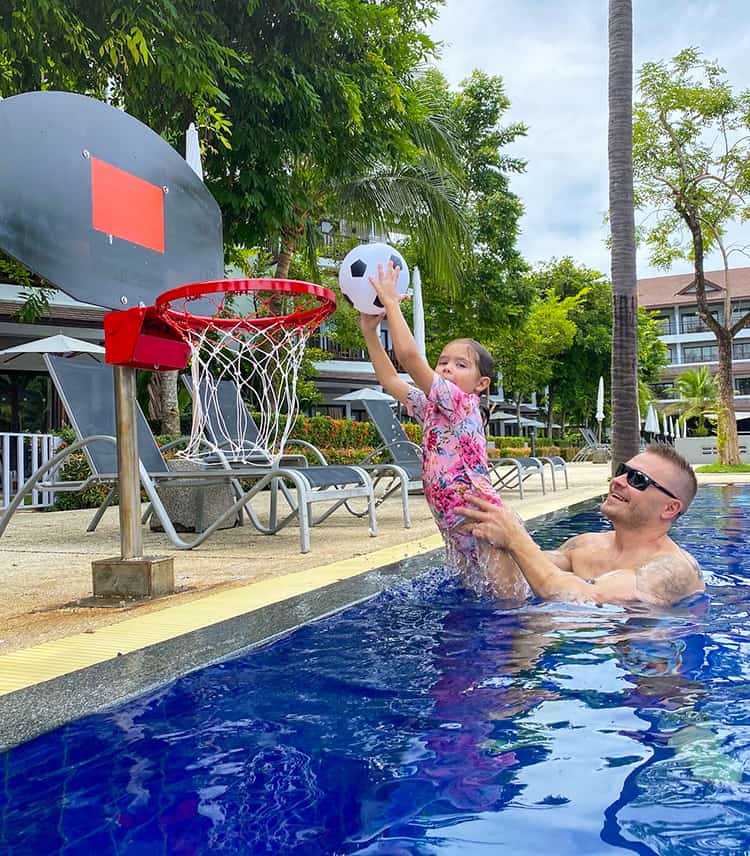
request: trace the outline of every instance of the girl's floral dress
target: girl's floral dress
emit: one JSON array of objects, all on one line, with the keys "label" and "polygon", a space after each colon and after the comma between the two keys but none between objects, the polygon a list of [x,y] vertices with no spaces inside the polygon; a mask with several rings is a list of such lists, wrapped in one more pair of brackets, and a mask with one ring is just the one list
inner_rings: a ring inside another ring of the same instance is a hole
[{"label": "girl's floral dress", "polygon": [[436,373],[428,397],[418,388],[411,387],[406,404],[408,414],[423,422],[423,481],[425,498],[446,541],[449,557],[452,562],[465,567],[466,562],[475,567],[478,562],[476,539],[470,533],[459,531],[464,518],[454,510],[465,504],[466,495],[477,496],[498,505],[503,504],[490,482],[488,469],[486,444],[478,396],[464,392],[449,380]]}]

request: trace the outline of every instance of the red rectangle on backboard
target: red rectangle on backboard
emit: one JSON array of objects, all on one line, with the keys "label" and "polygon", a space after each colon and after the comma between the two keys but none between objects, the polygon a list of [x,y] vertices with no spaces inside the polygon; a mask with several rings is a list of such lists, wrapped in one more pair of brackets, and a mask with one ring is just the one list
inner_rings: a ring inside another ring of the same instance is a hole
[{"label": "red rectangle on backboard", "polygon": [[91,159],[92,227],[97,230],[161,253],[165,251],[164,205],[164,192],[162,188],[92,156]]}]

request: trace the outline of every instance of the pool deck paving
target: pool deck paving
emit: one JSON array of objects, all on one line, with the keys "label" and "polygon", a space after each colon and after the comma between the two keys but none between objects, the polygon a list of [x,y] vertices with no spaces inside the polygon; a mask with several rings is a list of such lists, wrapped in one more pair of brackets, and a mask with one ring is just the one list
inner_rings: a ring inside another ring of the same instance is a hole
[{"label": "pool deck paving", "polygon": [[[393,497],[378,507],[379,536],[368,537],[366,520],[354,518],[342,509],[312,531],[312,548],[308,554],[300,554],[298,528],[292,524],[275,536],[264,536],[248,526],[219,531],[194,551],[173,550],[165,535],[144,530],[144,554],[174,557],[176,593],[153,600],[102,605],[91,598],[91,561],[119,555],[118,510],[109,508],[95,533],[85,532],[93,511],[41,512],[18,512],[0,542],[0,698],[115,659],[237,619],[247,625],[248,614],[288,602],[304,594],[437,550],[443,544],[422,496],[411,496],[412,528],[402,527],[400,499]],[[537,480],[529,480],[523,501],[516,493],[505,491],[502,498],[527,521],[602,495],[607,489],[609,464],[568,464],[570,488],[542,493]],[[700,483],[750,481],[748,476],[701,475]]]}]

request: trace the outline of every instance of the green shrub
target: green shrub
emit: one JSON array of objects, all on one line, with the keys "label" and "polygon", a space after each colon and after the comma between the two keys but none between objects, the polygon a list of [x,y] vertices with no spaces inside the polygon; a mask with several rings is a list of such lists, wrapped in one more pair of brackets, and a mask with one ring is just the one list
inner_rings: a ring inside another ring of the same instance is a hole
[{"label": "green shrub", "polygon": [[[109,491],[109,487],[101,484],[94,484],[82,491],[61,493],[56,494],[53,510],[68,510],[90,508],[97,508],[105,499]],[[63,464],[58,475],[60,480],[71,481],[83,481],[91,475],[91,471],[83,451],[76,451]]]},{"label": "green shrub", "polygon": [[[373,424],[368,421],[356,421],[344,419],[335,419],[321,415],[319,416],[298,418],[291,433],[291,437],[308,442],[322,450],[351,448],[356,449],[379,446],[382,442]],[[415,423],[405,423],[403,427],[411,440],[420,445],[422,435],[421,426]]]}]

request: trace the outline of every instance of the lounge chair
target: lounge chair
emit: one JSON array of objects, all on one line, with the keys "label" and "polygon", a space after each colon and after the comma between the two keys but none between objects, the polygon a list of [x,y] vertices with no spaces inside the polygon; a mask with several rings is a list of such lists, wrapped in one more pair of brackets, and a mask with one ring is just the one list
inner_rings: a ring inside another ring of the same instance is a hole
[{"label": "lounge chair", "polygon": [[541,483],[542,494],[546,494],[546,488],[544,474],[544,468],[541,460],[535,457],[507,457],[497,459],[492,457],[489,461],[489,468],[490,476],[493,486],[499,490],[506,489],[519,491],[520,498],[524,499],[524,484],[528,479],[538,475]]},{"label": "lounge chair", "polygon": [[594,433],[590,428],[580,427],[579,431],[583,439],[585,444],[576,454],[573,459],[574,462],[590,461],[596,458],[606,461],[611,459],[611,449],[609,445],[600,442]]},{"label": "lounge chair", "polygon": [[[271,461],[271,456],[258,447],[258,428],[248,408],[239,409],[237,385],[225,379],[216,385],[216,393],[211,397],[202,395],[201,402],[206,418],[206,425],[212,442],[219,450],[231,455],[231,450],[239,449],[245,459],[249,453],[251,460]],[[379,505],[395,492],[401,489],[401,504],[404,528],[410,529],[409,492],[422,491],[422,455],[419,447],[410,442],[400,424],[396,423],[406,445],[415,449],[395,449],[395,454],[406,458],[405,462],[374,463],[373,459],[378,457],[386,447],[381,446],[357,465],[371,476],[376,497],[376,505]],[[317,467],[305,469],[306,474],[314,469],[329,474],[335,484],[351,467],[334,467],[326,461],[325,455],[314,444],[295,438],[286,440],[286,451],[280,460],[284,466],[305,467],[308,461],[304,454],[294,454],[289,451],[290,447],[306,449],[317,462]],[[365,405],[384,405],[389,417],[382,411],[381,425],[393,416],[387,401],[365,401]],[[356,509],[348,499],[344,504],[348,512],[356,517],[364,517],[369,511]],[[193,395],[193,381],[189,375],[183,375],[182,380],[189,393]],[[385,440],[384,430],[378,425],[378,429]]]},{"label": "lounge chair", "polygon": [[[380,484],[385,486],[378,498],[379,504],[396,492],[400,492],[402,503],[402,513],[405,528],[410,528],[409,494],[422,493],[422,449],[410,440],[388,401],[376,399],[363,399],[362,401],[383,443],[359,464],[371,473],[376,490]],[[376,463],[375,460],[386,453],[391,460]]]},{"label": "lounge chair", "polygon": [[[343,497],[321,492],[312,497],[314,478],[301,477],[299,470],[266,466],[230,467],[221,462],[216,467],[174,471],[170,470],[157,445],[142,413],[137,406],[137,420],[140,479],[155,514],[173,545],[178,549],[190,549],[199,545],[228,520],[246,511],[254,527],[265,534],[274,534],[293,520],[299,519],[301,552],[310,550],[310,528],[330,514],[314,520],[310,512],[310,503],[326,499],[341,504]],[[117,471],[113,382],[111,366],[45,355],[49,370],[78,439],[55,456],[29,479],[0,520],[0,536],[5,529],[13,513],[23,503],[23,497],[39,483],[52,490],[76,490],[93,483],[116,484]],[[194,486],[231,485],[237,499],[212,524],[189,542],[179,536],[159,496],[157,485],[174,483]],[[285,518],[279,522],[274,506],[268,525],[261,522],[250,502],[260,491],[275,484],[280,478],[295,484],[299,501]],[[92,473],[85,483],[43,483],[44,477],[58,468],[68,456],[79,449],[86,454]],[[352,495],[368,496],[370,531],[375,534],[374,500],[370,478],[363,472],[358,485],[344,492],[346,498]],[[94,529],[114,495],[111,491],[89,527],[89,531]],[[253,483],[249,489],[244,490],[239,480]]]},{"label": "lounge chair", "polygon": [[[217,383],[216,394],[210,398],[201,391],[201,405],[204,409],[207,429],[216,452],[217,458],[221,457],[233,470],[236,464],[224,454],[232,447],[243,451],[243,458],[254,466],[259,466],[283,474],[271,483],[271,518],[277,530],[294,517],[299,506],[307,506],[307,518],[312,526],[318,525],[342,506],[357,517],[368,516],[371,534],[376,534],[377,528],[375,513],[376,504],[372,480],[364,467],[329,465],[321,451],[310,443],[295,439],[287,440],[286,446],[295,445],[309,450],[317,461],[316,465],[309,466],[304,454],[285,453],[277,462],[270,453],[258,446],[258,430],[251,414],[244,405],[242,409],[238,408],[238,387],[231,380]],[[291,509],[290,513],[282,522],[276,524],[278,492],[284,496]],[[355,498],[365,498],[366,510],[358,513],[351,509],[350,501]],[[317,519],[312,512],[312,504],[322,501],[330,504]],[[193,396],[192,377],[182,374],[184,384]],[[292,481],[297,490],[296,497],[287,485],[287,481]]]},{"label": "lounge chair", "polygon": [[565,460],[559,456],[539,456],[538,458],[543,464],[550,466],[552,486],[553,491],[557,491],[556,473],[560,472],[563,475],[566,489],[569,488],[568,474]]},{"label": "lounge chair", "polygon": [[[401,488],[403,499],[413,487],[421,488],[422,468],[422,452],[420,447],[409,440],[408,436],[393,412],[389,403],[385,401],[364,399],[363,403],[385,444],[374,451],[370,458],[386,452],[391,456],[393,463],[387,466],[401,468],[409,479],[409,490],[404,490],[403,481],[393,486],[392,491]],[[543,466],[537,458],[501,458],[489,460],[489,471],[492,484],[498,489],[518,489],[522,499],[524,495],[524,482],[533,475],[540,475],[543,494],[545,490]],[[368,457],[361,465],[370,466]],[[382,470],[382,477],[388,475],[387,470]],[[373,479],[378,478],[374,472]]]}]

